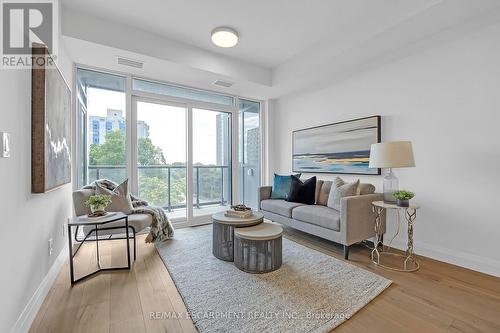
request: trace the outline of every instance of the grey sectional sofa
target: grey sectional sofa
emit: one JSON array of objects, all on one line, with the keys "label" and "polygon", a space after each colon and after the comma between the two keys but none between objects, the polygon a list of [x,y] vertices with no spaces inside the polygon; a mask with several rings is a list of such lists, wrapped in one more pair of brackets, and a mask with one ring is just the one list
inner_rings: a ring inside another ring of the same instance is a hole
[{"label": "grey sectional sofa", "polygon": [[[340,244],[344,245],[344,258],[348,259],[350,245],[357,243],[374,236],[374,215],[370,204],[374,201],[383,200],[383,194],[373,193],[375,189],[372,184],[360,184],[360,195],[342,198],[340,211],[327,207],[328,196],[332,185],[331,181],[318,180],[316,186],[316,196],[314,205],[308,205],[277,199],[271,199],[272,186],[264,186],[259,188],[259,210],[263,213],[265,218],[302,231]],[[382,224],[385,233],[385,216],[384,214]]]}]

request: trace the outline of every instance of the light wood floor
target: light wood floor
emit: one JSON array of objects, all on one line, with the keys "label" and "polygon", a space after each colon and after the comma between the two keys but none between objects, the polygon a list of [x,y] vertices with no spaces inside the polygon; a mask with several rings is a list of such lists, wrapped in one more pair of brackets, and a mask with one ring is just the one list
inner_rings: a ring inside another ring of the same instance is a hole
[{"label": "light wood floor", "polygon": [[[356,265],[391,279],[393,283],[388,289],[334,331],[335,333],[360,332],[500,332],[500,279],[429,259],[419,257],[421,268],[417,273],[402,273],[384,270],[371,264],[368,249],[360,244],[351,250],[350,262]],[[96,275],[71,287],[69,282],[68,263],[65,264],[32,325],[29,332],[197,332],[190,319],[170,319],[158,320],[150,319],[150,312],[186,312],[184,304],[153,245],[144,243],[142,236],[138,241],[138,257],[131,271],[118,271]],[[313,236],[286,229],[285,233],[288,238],[337,258],[342,259],[341,247]],[[100,247],[103,264],[118,265],[125,262],[124,241],[115,240],[104,243]],[[81,249],[76,265],[79,269],[77,275],[96,266],[93,244]]]}]

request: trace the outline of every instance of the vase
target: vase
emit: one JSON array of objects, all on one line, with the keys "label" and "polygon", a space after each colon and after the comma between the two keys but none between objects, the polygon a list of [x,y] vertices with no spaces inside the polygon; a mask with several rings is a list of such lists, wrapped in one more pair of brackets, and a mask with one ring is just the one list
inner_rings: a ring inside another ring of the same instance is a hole
[{"label": "vase", "polygon": [[90,208],[92,213],[94,214],[98,213],[104,214],[105,212],[106,205],[91,205]]},{"label": "vase", "polygon": [[397,199],[397,206],[402,207],[409,207],[409,200]]}]

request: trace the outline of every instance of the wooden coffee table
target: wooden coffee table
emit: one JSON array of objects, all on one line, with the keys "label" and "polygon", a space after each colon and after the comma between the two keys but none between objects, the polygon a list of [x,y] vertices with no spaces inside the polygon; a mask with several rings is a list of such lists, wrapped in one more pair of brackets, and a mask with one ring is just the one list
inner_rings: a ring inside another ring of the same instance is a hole
[{"label": "wooden coffee table", "polygon": [[217,258],[226,261],[234,261],[234,227],[248,227],[257,225],[263,222],[263,214],[259,212],[254,212],[252,217],[243,219],[242,218],[226,217],[223,211],[212,215],[213,223],[213,255]]}]

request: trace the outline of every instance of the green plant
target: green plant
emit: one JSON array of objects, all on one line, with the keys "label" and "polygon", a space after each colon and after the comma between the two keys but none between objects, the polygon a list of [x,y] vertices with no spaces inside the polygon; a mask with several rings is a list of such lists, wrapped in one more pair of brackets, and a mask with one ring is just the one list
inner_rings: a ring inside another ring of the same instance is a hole
[{"label": "green plant", "polygon": [[109,195],[104,195],[100,194],[102,195],[91,195],[87,201],[85,201],[85,205],[89,207],[91,206],[98,207],[103,207],[103,208],[107,206],[111,203],[111,196]]},{"label": "green plant", "polygon": [[393,196],[397,199],[402,200],[409,200],[411,199],[416,195],[412,192],[404,190],[402,190],[394,192]]}]

